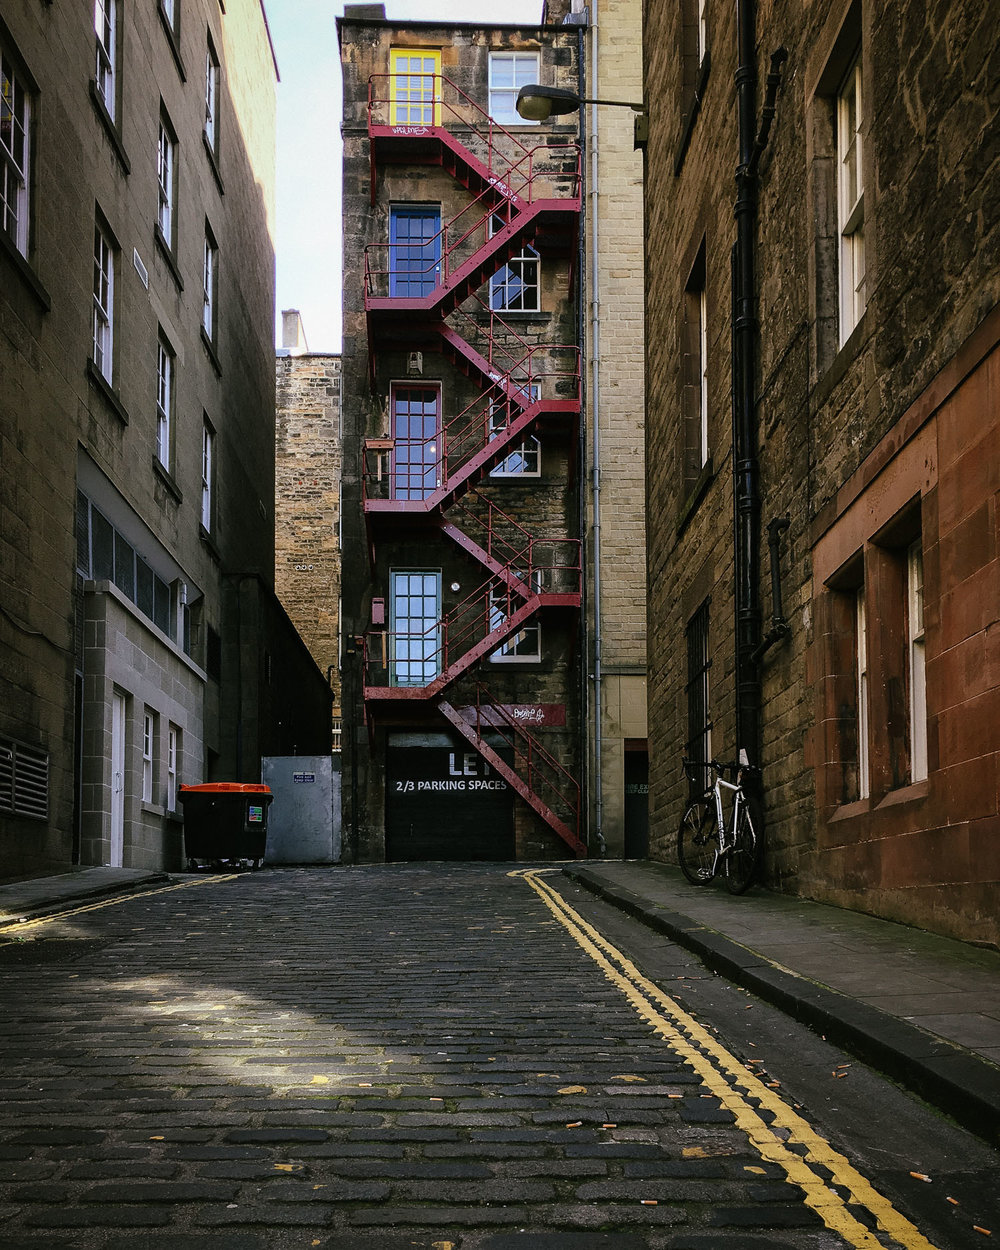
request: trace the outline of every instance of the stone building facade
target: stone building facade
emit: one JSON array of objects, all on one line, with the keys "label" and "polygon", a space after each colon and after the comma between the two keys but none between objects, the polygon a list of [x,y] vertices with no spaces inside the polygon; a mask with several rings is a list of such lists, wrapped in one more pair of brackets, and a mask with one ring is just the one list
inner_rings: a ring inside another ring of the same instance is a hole
[{"label": "stone building facade", "polygon": [[[963,0],[884,6],[865,0],[722,5],[647,6],[644,40],[649,122],[646,177],[649,606],[652,847],[667,859],[687,786],[679,764],[683,753],[733,759],[741,747],[762,767],[768,826],[767,880],[776,887],[974,940],[997,942],[1000,895],[1000,636],[998,335],[1000,331],[1000,175],[997,10]],[[772,546],[781,602],[769,592]]]},{"label": "stone building facade", "polygon": [[[642,856],[648,851],[646,670],[645,489],[644,456],[643,162],[634,142],[636,113],[627,108],[596,106],[583,109],[584,185],[583,230],[584,242],[582,340],[585,365],[585,573],[588,682],[588,793],[592,850],[614,858]],[[642,8],[640,0],[573,0],[573,12],[585,20],[584,53],[587,98],[642,102]]]},{"label": "stone building facade", "polygon": [[8,877],[68,869],[74,863],[174,869],[183,862],[179,785],[204,780],[257,780],[262,754],[290,753],[292,745],[328,732],[330,693],[274,596],[273,223],[276,67],[260,0],[158,0],[145,5],[45,5],[13,0],[0,17],[2,63],[0,269],[0,480],[3,514],[0,544],[0,874]]},{"label": "stone building facade", "polygon": [[340,722],[339,638],[340,560],[341,394],[341,358],[338,354],[310,352],[297,310],[285,310],[283,316],[282,347],[276,359],[275,538],[275,577],[277,594],[320,670],[327,676],[332,692],[335,736]]},{"label": "stone building facade", "polygon": [[571,23],[536,27],[396,24],[383,20],[381,6],[348,6],[339,25],[344,83],[344,375],[343,584],[344,830],[356,859],[534,859],[585,853],[582,787],[585,691],[581,656],[582,580],[579,289],[580,152],[575,118],[541,126],[525,123],[512,111],[517,88],[528,80],[577,88],[583,32]]}]

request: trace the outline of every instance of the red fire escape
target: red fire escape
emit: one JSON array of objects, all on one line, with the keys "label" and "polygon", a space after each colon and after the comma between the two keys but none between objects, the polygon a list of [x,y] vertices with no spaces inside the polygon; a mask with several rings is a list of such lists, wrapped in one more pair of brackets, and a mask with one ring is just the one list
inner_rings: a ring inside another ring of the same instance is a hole
[{"label": "red fire escape", "polygon": [[433,429],[365,441],[363,503],[372,568],[380,536],[421,525],[437,530],[467,553],[483,571],[483,582],[443,617],[417,632],[401,632],[376,621],[364,640],[364,700],[369,723],[415,705],[435,708],[578,856],[582,855],[580,784],[518,719],[518,709],[502,705],[477,679],[473,704],[457,708],[451,700],[454,683],[517,635],[534,616],[546,610],[579,612],[582,598],[580,540],[532,534],[477,488],[538,429],[575,431],[580,411],[580,358],[577,344],[540,344],[526,340],[476,293],[528,244],[543,255],[574,259],[580,208],[579,147],[541,142],[532,148],[497,123],[444,76],[433,75],[433,104],[426,107],[420,124],[401,120],[393,100],[392,77],[375,76],[369,84],[369,136],[373,206],[379,164],[441,166],[469,195],[469,202],[435,233],[425,234],[416,247],[370,246],[365,251],[365,294],[371,378],[381,351],[439,352],[472,381],[479,394],[471,404]]}]

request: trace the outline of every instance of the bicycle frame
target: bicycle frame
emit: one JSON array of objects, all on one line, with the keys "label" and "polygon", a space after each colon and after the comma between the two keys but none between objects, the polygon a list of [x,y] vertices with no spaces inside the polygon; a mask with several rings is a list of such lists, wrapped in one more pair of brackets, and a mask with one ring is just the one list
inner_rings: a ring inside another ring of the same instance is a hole
[{"label": "bicycle frame", "polygon": [[[740,780],[729,782],[720,775],[718,769],[713,766],[714,779],[711,788],[715,810],[718,844],[712,869],[712,876],[717,875],[721,862],[728,857],[735,844],[735,833],[740,812],[747,802]],[[731,792],[733,796],[728,822],[725,814],[722,794],[723,790]]]}]

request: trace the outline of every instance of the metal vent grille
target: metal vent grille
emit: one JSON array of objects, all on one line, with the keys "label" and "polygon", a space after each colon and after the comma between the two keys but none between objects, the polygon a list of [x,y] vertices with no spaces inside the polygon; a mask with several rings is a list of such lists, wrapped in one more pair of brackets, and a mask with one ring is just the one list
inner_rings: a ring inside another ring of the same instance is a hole
[{"label": "metal vent grille", "polygon": [[49,801],[49,758],[47,754],[12,740],[0,739],[0,812],[30,819],[47,820]]}]

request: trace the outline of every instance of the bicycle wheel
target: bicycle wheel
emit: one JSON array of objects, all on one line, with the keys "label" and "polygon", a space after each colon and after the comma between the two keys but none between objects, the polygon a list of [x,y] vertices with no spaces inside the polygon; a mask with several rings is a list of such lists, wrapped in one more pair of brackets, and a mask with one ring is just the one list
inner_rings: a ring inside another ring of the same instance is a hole
[{"label": "bicycle wheel", "polygon": [[679,826],[677,842],[678,862],[687,880],[696,885],[707,885],[714,877],[718,841],[714,809],[702,798],[688,803]]},{"label": "bicycle wheel", "polygon": [[763,817],[759,804],[748,799],[741,807],[735,831],[733,847],[727,859],[726,872],[726,885],[730,893],[737,895],[745,893],[755,879],[763,858]]}]

